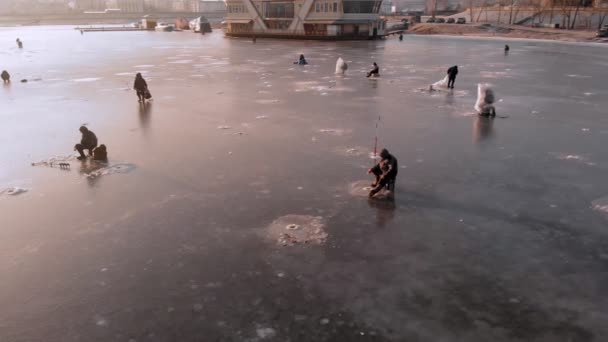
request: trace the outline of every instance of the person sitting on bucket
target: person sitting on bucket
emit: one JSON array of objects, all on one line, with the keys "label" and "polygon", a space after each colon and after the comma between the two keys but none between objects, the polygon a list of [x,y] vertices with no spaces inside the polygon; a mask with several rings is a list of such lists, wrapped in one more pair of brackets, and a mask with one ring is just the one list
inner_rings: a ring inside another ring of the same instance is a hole
[{"label": "person sitting on bucket", "polygon": [[136,91],[138,98],[139,102],[144,102],[146,98],[146,91],[148,90],[148,86],[141,73],[137,73],[136,76],[134,83],[134,86],[133,86]]},{"label": "person sitting on bucket", "polygon": [[369,192],[369,197],[372,197],[384,188],[386,188],[392,195],[394,191],[396,179],[398,172],[398,160],[392,155],[391,155],[387,149],[383,149],[380,154],[381,161],[372,168],[368,170],[368,174],[374,174],[376,178],[374,183],[370,186],[374,188]]},{"label": "person sitting on bucket", "polygon": [[379,67],[375,61],[373,64],[373,69],[369,72],[368,72],[367,76],[368,78],[372,76],[378,77],[379,75]]},{"label": "person sitting on bucket", "polygon": [[302,65],[306,65],[308,64],[303,54],[301,54],[299,58],[299,61],[298,62],[294,62],[294,64]]},{"label": "person sitting on bucket", "polygon": [[1,77],[4,83],[10,83],[10,74],[5,70],[3,70],[1,74]]},{"label": "person sitting on bucket", "polygon": [[81,160],[87,159],[84,153],[85,149],[89,151],[89,155],[92,155],[93,150],[97,147],[98,144],[96,135],[85,126],[80,126],[79,130],[82,134],[81,143],[75,145],[75,149],[79,152],[80,156],[76,159]]}]

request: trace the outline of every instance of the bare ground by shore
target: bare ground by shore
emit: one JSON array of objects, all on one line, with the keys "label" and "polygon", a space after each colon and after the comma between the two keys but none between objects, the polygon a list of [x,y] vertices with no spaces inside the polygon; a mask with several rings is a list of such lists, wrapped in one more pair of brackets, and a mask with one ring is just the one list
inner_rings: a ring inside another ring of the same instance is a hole
[{"label": "bare ground by shore", "polygon": [[608,39],[596,37],[596,32],[591,31],[569,30],[565,30],[542,28],[535,28],[513,25],[472,24],[448,24],[426,23],[420,23],[412,26],[408,32],[413,34],[434,35],[450,35],[463,36],[486,37],[497,37],[521,39],[537,39],[563,41],[578,42],[608,42]]}]

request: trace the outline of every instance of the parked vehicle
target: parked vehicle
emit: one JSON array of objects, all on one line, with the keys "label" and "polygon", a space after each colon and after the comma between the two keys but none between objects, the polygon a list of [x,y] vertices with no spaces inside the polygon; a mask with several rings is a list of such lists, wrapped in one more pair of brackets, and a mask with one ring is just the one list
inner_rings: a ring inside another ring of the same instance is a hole
[{"label": "parked vehicle", "polygon": [[156,31],[168,32],[172,32],[175,29],[173,25],[170,25],[166,23],[162,23],[162,21],[160,24],[159,22],[155,28]]},{"label": "parked vehicle", "polygon": [[434,18],[430,18],[426,20],[426,23],[435,23],[436,21],[436,19]]},{"label": "parked vehicle", "polygon": [[438,23],[444,23],[447,21],[443,18],[437,18],[435,22]]},{"label": "parked vehicle", "polygon": [[448,18],[446,22],[446,23],[450,23],[451,24],[455,23],[455,19],[453,18]]},{"label": "parked vehicle", "polygon": [[457,19],[456,23],[459,24],[464,24],[466,23],[466,19],[463,17],[461,17]]},{"label": "parked vehicle", "polygon": [[607,38],[608,36],[608,27],[604,26],[602,29],[598,30],[596,37]]}]

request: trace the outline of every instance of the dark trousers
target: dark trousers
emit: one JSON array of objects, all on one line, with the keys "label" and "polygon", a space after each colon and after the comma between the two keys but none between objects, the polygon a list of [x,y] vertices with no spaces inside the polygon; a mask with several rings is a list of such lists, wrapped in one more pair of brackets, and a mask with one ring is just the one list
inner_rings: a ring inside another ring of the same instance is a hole
[{"label": "dark trousers", "polygon": [[379,165],[375,165],[370,171],[375,175],[376,179],[375,183],[375,187],[372,191],[374,194],[378,192],[383,188],[386,188],[387,190],[394,191],[396,178],[396,174],[389,174],[384,177],[380,177],[383,173]]},{"label": "dark trousers", "polygon": [[449,76],[448,83],[448,88],[454,88],[454,85],[456,77],[455,75],[453,76]]},{"label": "dark trousers", "polygon": [[145,99],[145,89],[138,89],[136,90],[138,98],[140,101],[144,101]]},{"label": "dark trousers", "polygon": [[84,150],[88,150],[90,156],[92,153],[93,149],[97,146],[85,146],[81,144],[77,144],[76,146],[75,144],[75,148],[79,153],[81,157],[86,157],[84,153]]}]

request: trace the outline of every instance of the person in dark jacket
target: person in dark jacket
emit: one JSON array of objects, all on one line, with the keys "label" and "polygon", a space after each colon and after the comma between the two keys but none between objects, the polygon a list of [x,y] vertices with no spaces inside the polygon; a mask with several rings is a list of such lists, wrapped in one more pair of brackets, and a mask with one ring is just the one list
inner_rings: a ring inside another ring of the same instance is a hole
[{"label": "person in dark jacket", "polygon": [[373,64],[373,69],[369,72],[368,72],[367,76],[368,78],[372,76],[372,75],[376,77],[379,76],[379,67],[375,61]]},{"label": "person in dark jacket", "polygon": [[136,90],[139,101],[140,102],[144,102],[145,100],[145,95],[148,89],[148,86],[146,82],[142,76],[141,73],[137,73],[135,79],[133,88]]},{"label": "person in dark jacket", "polygon": [[16,41],[18,48],[21,48],[19,49],[23,48],[23,42],[18,38],[17,37]]},{"label": "person in dark jacket", "polygon": [[3,70],[1,74],[1,77],[4,83],[10,83],[10,74],[5,70]]},{"label": "person in dark jacket", "polygon": [[303,54],[301,54],[299,58],[299,61],[298,62],[294,62],[294,64],[302,65],[306,65],[308,64]]},{"label": "person in dark jacket", "polygon": [[458,73],[458,68],[455,64],[455,66],[450,67],[447,72],[448,76],[449,76],[448,81],[448,88],[449,88],[453,89],[454,87],[455,80]]},{"label": "person in dark jacket", "polygon": [[75,145],[75,149],[79,152],[80,156],[77,159],[81,160],[87,159],[84,153],[84,150],[88,150],[90,157],[92,154],[93,150],[97,147],[98,143],[96,135],[85,126],[80,126],[79,130],[82,134],[81,143]]},{"label": "person in dark jacket", "polygon": [[391,194],[394,192],[396,177],[398,173],[398,160],[392,155],[391,155],[387,149],[383,149],[380,154],[381,160],[376,166],[368,170],[368,174],[375,174],[375,181],[372,185],[373,189],[369,192],[369,197],[372,197],[384,188],[387,188]]},{"label": "person in dark jacket", "polygon": [[403,35],[401,32],[399,36],[399,41],[403,41]]}]

